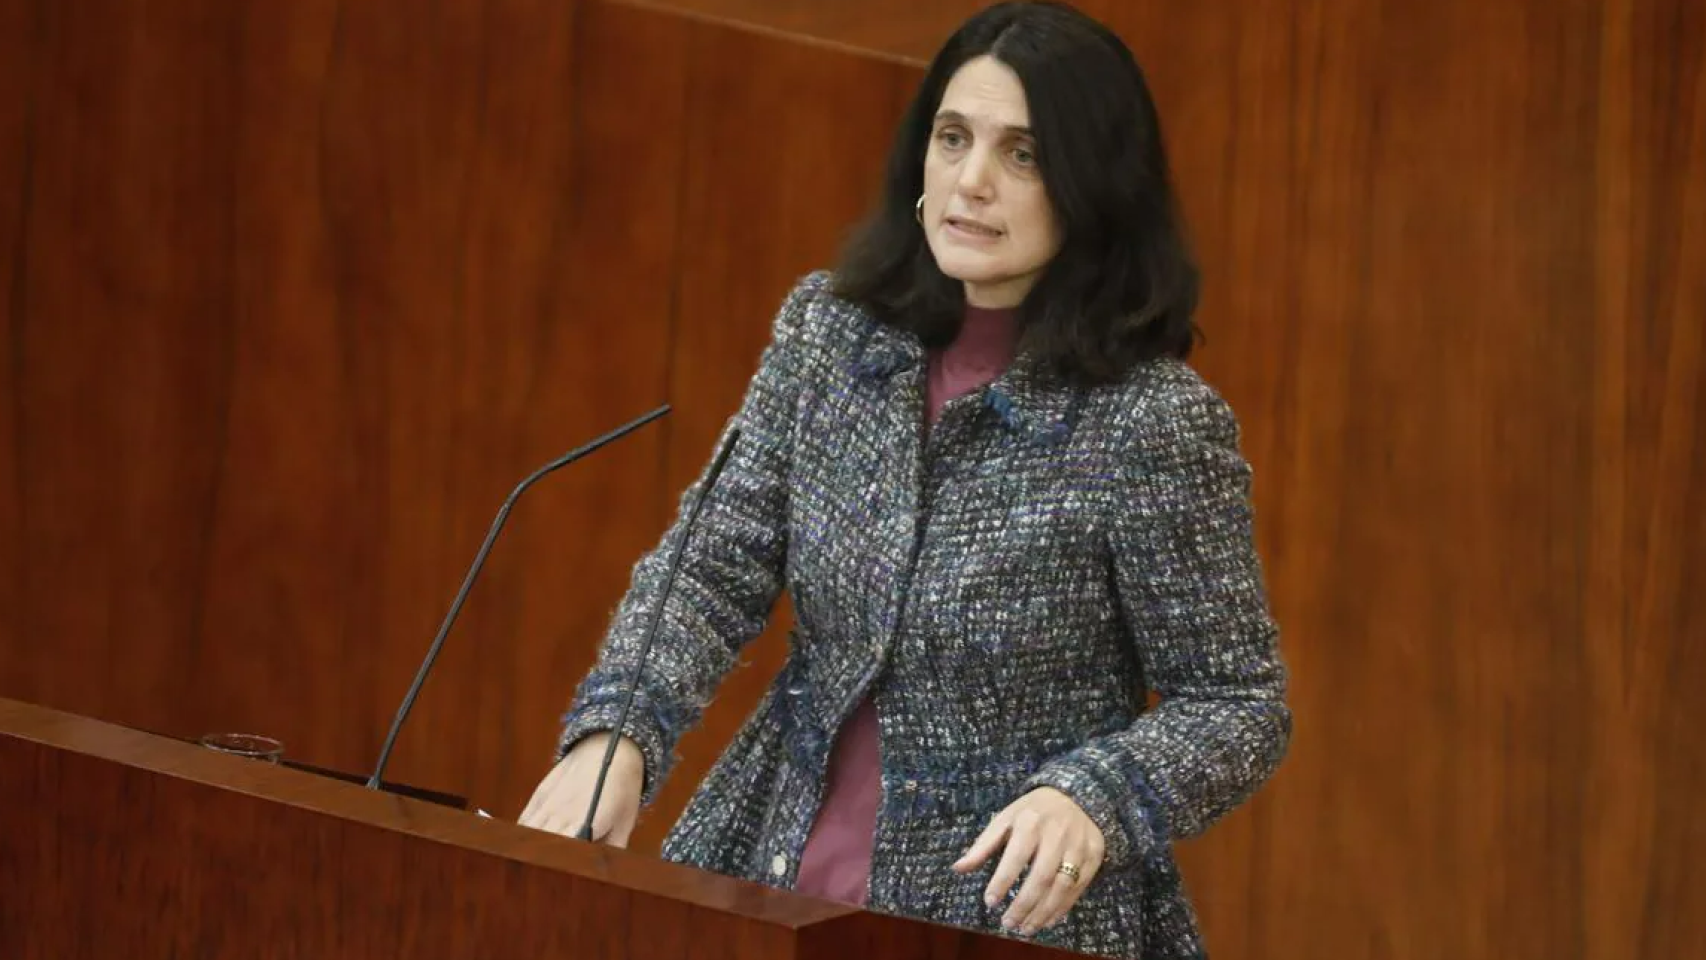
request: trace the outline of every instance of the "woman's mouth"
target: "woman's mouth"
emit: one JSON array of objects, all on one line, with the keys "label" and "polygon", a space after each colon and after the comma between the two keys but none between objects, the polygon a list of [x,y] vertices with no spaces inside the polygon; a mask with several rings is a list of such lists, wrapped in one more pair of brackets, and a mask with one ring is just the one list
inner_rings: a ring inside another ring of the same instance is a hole
[{"label": "woman's mouth", "polygon": [[946,218],[944,222],[949,229],[958,234],[971,239],[986,240],[998,239],[1003,235],[1002,231],[981,222],[967,218],[950,216]]}]

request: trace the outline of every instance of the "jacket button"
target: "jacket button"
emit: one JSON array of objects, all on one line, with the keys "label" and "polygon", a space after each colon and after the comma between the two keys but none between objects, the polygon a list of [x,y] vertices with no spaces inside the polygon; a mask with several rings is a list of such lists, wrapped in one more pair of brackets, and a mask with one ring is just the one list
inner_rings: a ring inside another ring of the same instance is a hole
[{"label": "jacket button", "polygon": [[778,877],[782,877],[786,875],[788,868],[788,862],[785,856],[778,854],[773,859],[771,863],[771,871],[774,876]]}]

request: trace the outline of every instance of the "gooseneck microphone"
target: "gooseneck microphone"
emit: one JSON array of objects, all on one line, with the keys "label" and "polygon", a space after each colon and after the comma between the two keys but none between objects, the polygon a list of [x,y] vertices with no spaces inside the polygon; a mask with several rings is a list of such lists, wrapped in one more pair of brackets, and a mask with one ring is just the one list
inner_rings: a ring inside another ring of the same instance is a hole
[{"label": "gooseneck microphone", "polygon": [[383,744],[377,764],[366,785],[369,789],[378,789],[386,766],[404,723],[445,642],[447,636],[511,510],[523,492],[543,477],[585,456],[670,412],[670,404],[665,404],[648,413],[542,466],[520,483],[503,503],[415,677],[401,704]]},{"label": "gooseneck microphone", "polygon": [[713,459],[698,493],[682,526],[682,534],[672,554],[665,578],[654,603],[638,655],[636,668],[627,688],[614,728],[610,731],[584,822],[577,835],[578,840],[591,840],[593,822],[615,754],[629,715],[681,563],[701,510],[740,437],[739,428],[731,428],[721,448]]}]

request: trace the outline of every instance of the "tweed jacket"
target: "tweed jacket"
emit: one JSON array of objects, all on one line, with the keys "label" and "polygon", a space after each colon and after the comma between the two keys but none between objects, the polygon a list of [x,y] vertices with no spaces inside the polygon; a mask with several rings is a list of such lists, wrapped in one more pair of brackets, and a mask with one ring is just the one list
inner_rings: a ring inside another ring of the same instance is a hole
[{"label": "tweed jacket", "polygon": [[1182,361],[1154,361],[1116,385],[1072,390],[1043,379],[1024,355],[988,387],[949,402],[924,436],[925,353],[919,342],[830,293],[828,273],[809,274],[787,296],[745,398],[730,422],[740,435],[683,548],[684,516],[707,479],[701,473],[656,549],[640,559],[593,668],[577,689],[558,749],[613,725],[673,551],[684,554],[625,732],[643,753],[648,803],[669,772],[676,740],[692,726],[746,642],[760,634],[782,590],[789,591],[796,620],[784,666],[664,841],[664,858],[778,887],[790,887],[822,797],[833,736],[866,695],[876,698],[882,792],[868,890],[870,908],[998,934],[1003,905],[986,909],[980,897],[998,858],[966,877],[949,869],[998,811],[1029,790],[1047,785],[1069,794],[1105,834],[1106,863],[1065,920],[1036,939],[1080,953],[1151,960],[1204,955],[1194,911],[1180,883],[1171,842],[1196,834],[1249,796],[1277,767],[1291,734],[1284,673],[1252,534],[1248,467],[1238,451],[1238,426],[1226,403]]}]

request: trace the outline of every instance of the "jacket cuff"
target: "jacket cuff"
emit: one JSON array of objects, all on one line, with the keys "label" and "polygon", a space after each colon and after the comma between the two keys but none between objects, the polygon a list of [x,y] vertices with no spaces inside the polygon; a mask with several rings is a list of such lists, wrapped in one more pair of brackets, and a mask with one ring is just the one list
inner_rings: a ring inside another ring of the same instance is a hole
[{"label": "jacket cuff", "polygon": [[1147,790],[1133,788],[1133,784],[1097,757],[1080,749],[1048,763],[1026,781],[1025,790],[1049,786],[1069,796],[1101,830],[1104,840],[1103,873],[1122,870],[1140,863],[1165,841],[1164,832],[1158,830],[1160,812],[1144,800]]},{"label": "jacket cuff", "polygon": [[[641,806],[650,805],[676,762],[674,749],[686,720],[678,718],[643,686],[635,692],[632,706],[621,734],[634,742],[643,757],[644,777]],[[556,758],[559,762],[578,741],[590,735],[615,730],[629,684],[628,678],[596,673],[586,679],[575,699],[576,707],[563,717],[563,730],[556,749]]]}]

